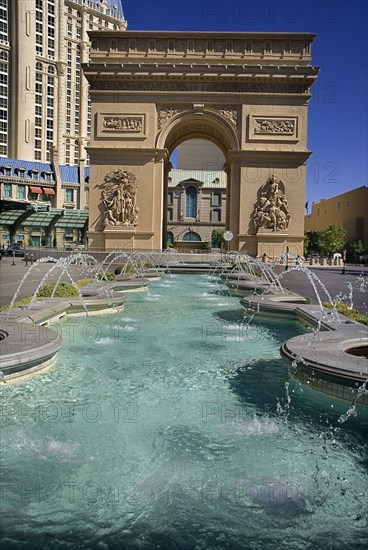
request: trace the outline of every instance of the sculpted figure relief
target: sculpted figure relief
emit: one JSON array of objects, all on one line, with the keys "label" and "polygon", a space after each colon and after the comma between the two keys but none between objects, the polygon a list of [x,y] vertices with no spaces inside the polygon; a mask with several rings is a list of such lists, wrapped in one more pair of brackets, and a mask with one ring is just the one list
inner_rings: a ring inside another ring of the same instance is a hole
[{"label": "sculpted figure relief", "polygon": [[284,184],[281,180],[277,181],[275,175],[272,175],[268,180],[261,190],[260,196],[255,205],[253,213],[253,220],[254,226],[257,232],[260,228],[271,229],[272,231],[285,230],[288,228],[290,220],[290,215],[288,205],[284,193],[285,188]]},{"label": "sculpted figure relief", "polygon": [[107,173],[104,179],[104,184],[101,185],[102,189],[102,200],[105,208],[104,213],[104,226],[117,226],[138,225],[138,209],[136,205],[136,197],[137,185],[135,175],[129,172],[120,170]]},{"label": "sculpted figure relief", "polygon": [[137,132],[142,132],[142,118],[122,116],[120,117],[105,117],[103,120],[103,130],[108,131],[114,131]]},{"label": "sculpted figure relief", "polygon": [[261,133],[270,134],[293,134],[295,131],[295,121],[291,120],[280,120],[258,119],[256,122],[257,126],[255,128],[254,132],[257,134],[263,134]]}]

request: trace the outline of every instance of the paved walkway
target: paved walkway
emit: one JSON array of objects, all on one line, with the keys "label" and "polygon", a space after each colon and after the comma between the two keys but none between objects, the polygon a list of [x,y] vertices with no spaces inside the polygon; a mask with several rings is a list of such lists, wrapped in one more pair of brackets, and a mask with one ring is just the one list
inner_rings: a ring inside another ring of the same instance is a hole
[{"label": "paved walkway", "polygon": [[[312,272],[328,290],[332,298],[340,293],[348,298],[350,290],[349,282],[353,291],[353,306],[362,313],[368,313],[368,267],[347,265],[345,274],[343,276],[341,267],[333,266],[314,266],[310,268]],[[3,257],[0,262],[0,306],[10,303],[17,289],[22,278],[27,272],[30,267],[30,262],[26,263],[22,258],[15,258],[15,265],[13,265],[13,258]],[[298,271],[294,271],[292,265],[287,272],[283,266],[278,266],[276,269],[281,278],[283,286],[310,298],[313,304],[318,302],[312,285],[306,274]],[[36,265],[29,274],[21,288],[17,300],[32,295],[43,277],[54,264],[50,263]],[[320,282],[316,281],[316,286],[323,302],[327,299],[325,292],[321,288]],[[79,274],[76,278],[81,278],[84,276]]]},{"label": "paved walkway", "polygon": [[[328,300],[326,293],[322,288],[321,283],[325,286],[332,299],[338,295],[347,296],[343,301],[350,303],[349,295],[352,289],[353,307],[362,313],[368,314],[368,267],[346,264],[345,274],[342,274],[342,267],[332,266],[306,266],[316,278],[314,281],[319,295],[323,303]],[[302,295],[310,298],[312,303],[319,303],[314,288],[306,273],[294,270],[292,265],[286,272],[284,267],[280,266],[275,269],[280,277],[283,286]]]}]

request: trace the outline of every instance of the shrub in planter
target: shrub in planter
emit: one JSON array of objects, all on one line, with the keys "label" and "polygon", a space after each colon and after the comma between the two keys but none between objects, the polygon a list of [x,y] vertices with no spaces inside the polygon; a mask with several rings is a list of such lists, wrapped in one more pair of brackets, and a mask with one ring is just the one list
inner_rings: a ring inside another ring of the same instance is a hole
[{"label": "shrub in planter", "polygon": [[108,272],[105,275],[103,272],[99,272],[97,276],[98,280],[107,281],[116,281],[116,276],[114,273]]},{"label": "shrub in planter", "polygon": [[43,284],[38,293],[37,297],[43,298],[52,296],[61,298],[78,297],[79,295],[78,291],[72,284],[64,282],[58,283],[54,282]]},{"label": "shrub in planter", "polygon": [[[368,325],[368,315],[360,313],[360,312],[354,309],[350,309],[347,304],[343,303],[338,303],[336,307],[336,311],[354,320],[363,324]],[[326,302],[323,305],[328,308],[332,310],[332,306],[330,302]]]}]

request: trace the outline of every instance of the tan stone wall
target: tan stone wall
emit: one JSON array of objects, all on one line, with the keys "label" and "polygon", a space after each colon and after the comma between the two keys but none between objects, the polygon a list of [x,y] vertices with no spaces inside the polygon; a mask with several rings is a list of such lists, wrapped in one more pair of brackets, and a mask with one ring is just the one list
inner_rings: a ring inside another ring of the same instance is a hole
[{"label": "tan stone wall", "polygon": [[346,229],[346,241],[353,239],[361,240],[365,246],[368,246],[368,187],[364,186],[347,192],[328,199],[322,199],[312,204],[312,211],[310,215],[305,216],[305,231],[319,231],[327,227],[332,224],[336,224]]}]

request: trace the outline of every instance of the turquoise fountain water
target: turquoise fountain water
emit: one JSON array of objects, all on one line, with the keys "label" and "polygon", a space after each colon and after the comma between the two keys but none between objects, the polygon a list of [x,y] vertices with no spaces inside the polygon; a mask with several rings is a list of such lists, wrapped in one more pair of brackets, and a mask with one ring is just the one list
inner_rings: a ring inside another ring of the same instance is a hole
[{"label": "turquoise fountain water", "polygon": [[131,295],[122,314],[96,318],[68,318],[53,327],[61,332],[65,343],[55,367],[25,381],[1,386],[2,423],[1,440],[2,495],[1,544],[6,549],[28,548],[177,549],[232,549],[293,550],[301,548],[364,549],[367,542],[367,427],[361,414],[342,423],[338,420],[347,409],[346,404],[315,393],[289,376],[286,364],[279,357],[279,344],[304,330],[295,323],[247,322],[237,299],[220,293],[218,284],[209,277],[176,275],[151,284],[149,292]]}]

